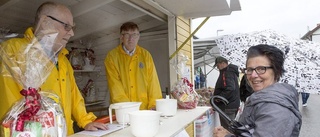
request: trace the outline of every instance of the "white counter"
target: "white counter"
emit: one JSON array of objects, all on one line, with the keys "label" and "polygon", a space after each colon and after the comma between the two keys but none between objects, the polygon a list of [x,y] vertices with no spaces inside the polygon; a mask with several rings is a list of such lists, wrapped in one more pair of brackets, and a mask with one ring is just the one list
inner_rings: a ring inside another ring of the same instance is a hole
[{"label": "white counter", "polygon": [[[198,107],[194,109],[184,110],[186,109],[178,109],[178,110],[175,116],[171,117],[161,117],[160,119],[162,123],[156,136],[154,137],[167,137],[174,136],[184,129],[187,125],[191,123],[206,112],[208,110],[212,108],[210,107]],[[134,137],[131,133],[131,128],[130,126],[128,127],[123,129],[103,136],[104,137]],[[68,137],[89,137],[86,135],[75,134],[70,136]]]}]

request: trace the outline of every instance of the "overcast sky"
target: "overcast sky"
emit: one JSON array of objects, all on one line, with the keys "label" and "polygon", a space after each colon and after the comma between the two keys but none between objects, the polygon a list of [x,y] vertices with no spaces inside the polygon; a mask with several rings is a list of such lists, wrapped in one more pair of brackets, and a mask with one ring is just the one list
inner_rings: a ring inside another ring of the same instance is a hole
[{"label": "overcast sky", "polygon": [[[314,29],[319,22],[320,24],[320,0],[240,0],[241,11],[235,11],[230,14],[232,15],[211,17],[204,25],[195,35],[200,38],[204,38],[213,37],[217,36],[217,30],[224,30],[218,32],[218,36],[223,35],[243,33],[248,33],[256,31],[260,31],[270,29],[282,34],[292,37],[296,38],[300,38],[310,30]],[[193,30],[205,19],[203,18],[193,19]]]}]

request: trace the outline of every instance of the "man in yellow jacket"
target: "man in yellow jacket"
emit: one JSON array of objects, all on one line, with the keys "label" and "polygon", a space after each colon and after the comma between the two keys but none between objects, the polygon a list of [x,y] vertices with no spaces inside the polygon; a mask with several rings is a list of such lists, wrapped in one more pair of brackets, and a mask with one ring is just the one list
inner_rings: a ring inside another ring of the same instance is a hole
[{"label": "man in yellow jacket", "polygon": [[137,44],[140,36],[138,25],[132,22],[127,22],[122,25],[120,29],[120,39],[122,43],[108,53],[106,58],[104,62],[106,69],[106,74],[108,83],[108,87],[110,92],[110,99],[111,103],[126,102],[142,102],[140,109],[144,110],[147,109],[155,109],[155,99],[162,99],[162,94],[156,70],[151,54],[145,49],[141,47]]},{"label": "man in yellow jacket", "polygon": [[[107,126],[101,123],[93,122],[97,117],[92,113],[87,113],[85,107],[84,100],[76,84],[71,65],[66,56],[68,51],[65,47],[70,37],[74,36],[73,27],[73,17],[69,9],[65,6],[57,3],[49,2],[45,2],[38,8],[34,28],[28,28],[25,32],[24,38],[14,38],[1,43],[3,50],[7,53],[17,53],[20,49],[29,44],[40,35],[46,35],[46,33],[54,31],[57,35],[54,46],[52,48],[56,54],[55,57],[56,66],[52,70],[46,81],[40,87],[42,91],[51,91],[59,96],[61,101],[61,105],[64,111],[67,128],[67,134],[69,135],[74,133],[73,126],[73,119],[77,122],[80,127],[88,130],[107,129]],[[0,119],[3,119],[6,113],[15,102],[22,98],[20,91],[24,88],[16,82],[13,78],[7,77],[0,73],[0,97],[1,95],[0,104]],[[0,60],[0,67],[4,68],[3,60]]]}]

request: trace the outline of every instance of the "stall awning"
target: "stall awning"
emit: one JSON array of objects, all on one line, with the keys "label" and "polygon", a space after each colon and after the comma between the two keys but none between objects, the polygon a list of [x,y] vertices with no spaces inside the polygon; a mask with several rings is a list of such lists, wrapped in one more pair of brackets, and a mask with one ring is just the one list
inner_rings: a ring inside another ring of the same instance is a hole
[{"label": "stall awning", "polygon": [[232,11],[237,11],[241,10],[240,4],[239,0],[176,0],[172,1],[164,0],[154,0],[152,1],[167,10],[176,16],[182,16],[188,18],[210,17],[213,16],[230,15]]},{"label": "stall awning", "polygon": [[215,41],[214,38],[210,38],[212,39],[197,39],[193,40],[193,44],[194,58],[194,67],[196,67],[208,65],[212,63],[214,63],[216,57],[220,55],[219,50]]}]

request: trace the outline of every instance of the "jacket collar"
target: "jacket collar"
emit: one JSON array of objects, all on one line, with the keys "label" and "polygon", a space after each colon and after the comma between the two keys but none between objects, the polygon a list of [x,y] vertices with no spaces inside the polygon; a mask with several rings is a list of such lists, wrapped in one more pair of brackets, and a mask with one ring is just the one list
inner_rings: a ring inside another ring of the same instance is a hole
[{"label": "jacket collar", "polygon": [[[123,48],[123,46],[121,43],[119,46],[118,44],[118,48],[117,46],[118,50],[123,54],[125,54],[129,56],[131,55],[128,55]],[[135,53],[134,51],[133,55],[139,54],[141,51],[140,52],[141,48],[139,45],[136,45],[135,49]]]},{"label": "jacket collar", "polygon": [[35,37],[33,31],[34,31],[32,27],[31,27],[27,28],[27,29],[24,34],[24,36],[27,40],[31,42],[34,37]]},{"label": "jacket collar", "polygon": [[129,49],[128,51],[124,45],[122,45],[124,51],[130,56],[131,56],[135,53],[136,49],[136,46],[133,51],[130,52]]}]

